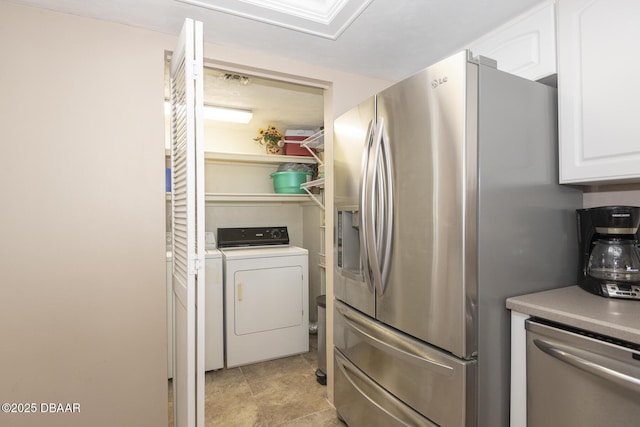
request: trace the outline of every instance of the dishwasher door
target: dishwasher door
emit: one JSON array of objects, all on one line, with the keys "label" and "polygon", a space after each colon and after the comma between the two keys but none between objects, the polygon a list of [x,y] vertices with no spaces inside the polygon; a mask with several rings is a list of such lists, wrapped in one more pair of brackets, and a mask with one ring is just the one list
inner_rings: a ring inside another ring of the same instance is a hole
[{"label": "dishwasher door", "polygon": [[590,427],[612,426],[620,427],[640,425],[640,346],[576,330],[560,329],[560,325],[547,324],[534,320],[527,320],[527,413],[528,427]]}]

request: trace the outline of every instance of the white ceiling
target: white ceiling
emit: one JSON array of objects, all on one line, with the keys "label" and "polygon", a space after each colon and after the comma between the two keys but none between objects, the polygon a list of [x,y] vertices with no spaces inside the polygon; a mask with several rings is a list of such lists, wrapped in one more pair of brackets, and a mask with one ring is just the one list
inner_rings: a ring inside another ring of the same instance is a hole
[{"label": "white ceiling", "polygon": [[[307,0],[315,5],[343,7],[343,15],[322,24],[322,19],[313,20],[308,13],[290,21],[289,14],[263,8],[253,0],[8,0],[14,3],[44,8],[72,14],[106,20],[171,34],[178,34],[185,17],[203,21],[207,42],[255,50],[347,72],[393,81],[399,80],[447,56],[510,19],[547,0],[370,0],[330,0]],[[304,2],[285,0],[263,0],[263,3],[290,6]],[[196,6],[197,1],[207,3],[210,7]],[[226,11],[212,9],[211,6],[224,6]]]},{"label": "white ceiling", "polygon": [[[224,71],[211,68],[205,68],[204,77],[204,104],[208,105],[235,108],[252,111],[253,119],[246,125],[238,124],[216,123],[216,126],[236,130],[247,128],[254,132],[260,127],[271,125],[277,126],[280,130],[293,129],[314,129],[324,124],[323,114],[324,110],[323,97],[324,91],[320,89],[291,83],[287,83],[258,77],[233,74]],[[233,77],[247,77],[248,81],[246,85]],[[167,87],[166,92],[167,99],[169,93]]]}]

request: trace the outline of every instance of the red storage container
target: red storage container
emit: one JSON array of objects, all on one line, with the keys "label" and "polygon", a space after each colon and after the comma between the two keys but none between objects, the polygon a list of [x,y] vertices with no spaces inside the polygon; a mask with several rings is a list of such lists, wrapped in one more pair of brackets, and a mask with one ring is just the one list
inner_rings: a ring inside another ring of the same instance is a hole
[{"label": "red storage container", "polygon": [[285,133],[285,139],[284,137],[285,144],[284,149],[285,155],[302,156],[311,156],[311,154],[306,148],[301,146],[301,142],[313,135],[313,131],[303,130],[287,130]]},{"label": "red storage container", "polygon": [[296,141],[294,142],[290,142],[285,138],[285,145],[284,149],[285,155],[302,156],[311,156],[311,154],[306,148],[301,146],[300,142]]}]

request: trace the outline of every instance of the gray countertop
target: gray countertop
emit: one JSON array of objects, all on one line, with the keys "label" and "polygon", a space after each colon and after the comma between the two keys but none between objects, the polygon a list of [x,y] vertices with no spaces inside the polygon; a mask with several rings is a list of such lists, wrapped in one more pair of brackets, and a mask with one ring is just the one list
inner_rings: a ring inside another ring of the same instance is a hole
[{"label": "gray countertop", "polygon": [[640,344],[640,301],[634,300],[610,299],[591,294],[577,286],[573,286],[508,298],[506,302],[507,309],[567,325],[635,343]]}]

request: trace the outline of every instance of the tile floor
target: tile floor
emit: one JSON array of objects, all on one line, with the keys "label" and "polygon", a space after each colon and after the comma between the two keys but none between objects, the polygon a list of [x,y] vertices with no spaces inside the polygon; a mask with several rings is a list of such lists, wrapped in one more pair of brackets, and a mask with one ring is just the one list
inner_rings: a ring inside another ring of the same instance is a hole
[{"label": "tile floor", "polygon": [[[326,387],[317,383],[315,373],[317,366],[317,335],[310,335],[310,353],[229,369],[207,372],[205,387],[205,426],[244,427],[341,427],[347,426],[337,419],[335,410],[327,399]],[[170,381],[169,406],[169,426],[173,425],[171,386]]]}]

